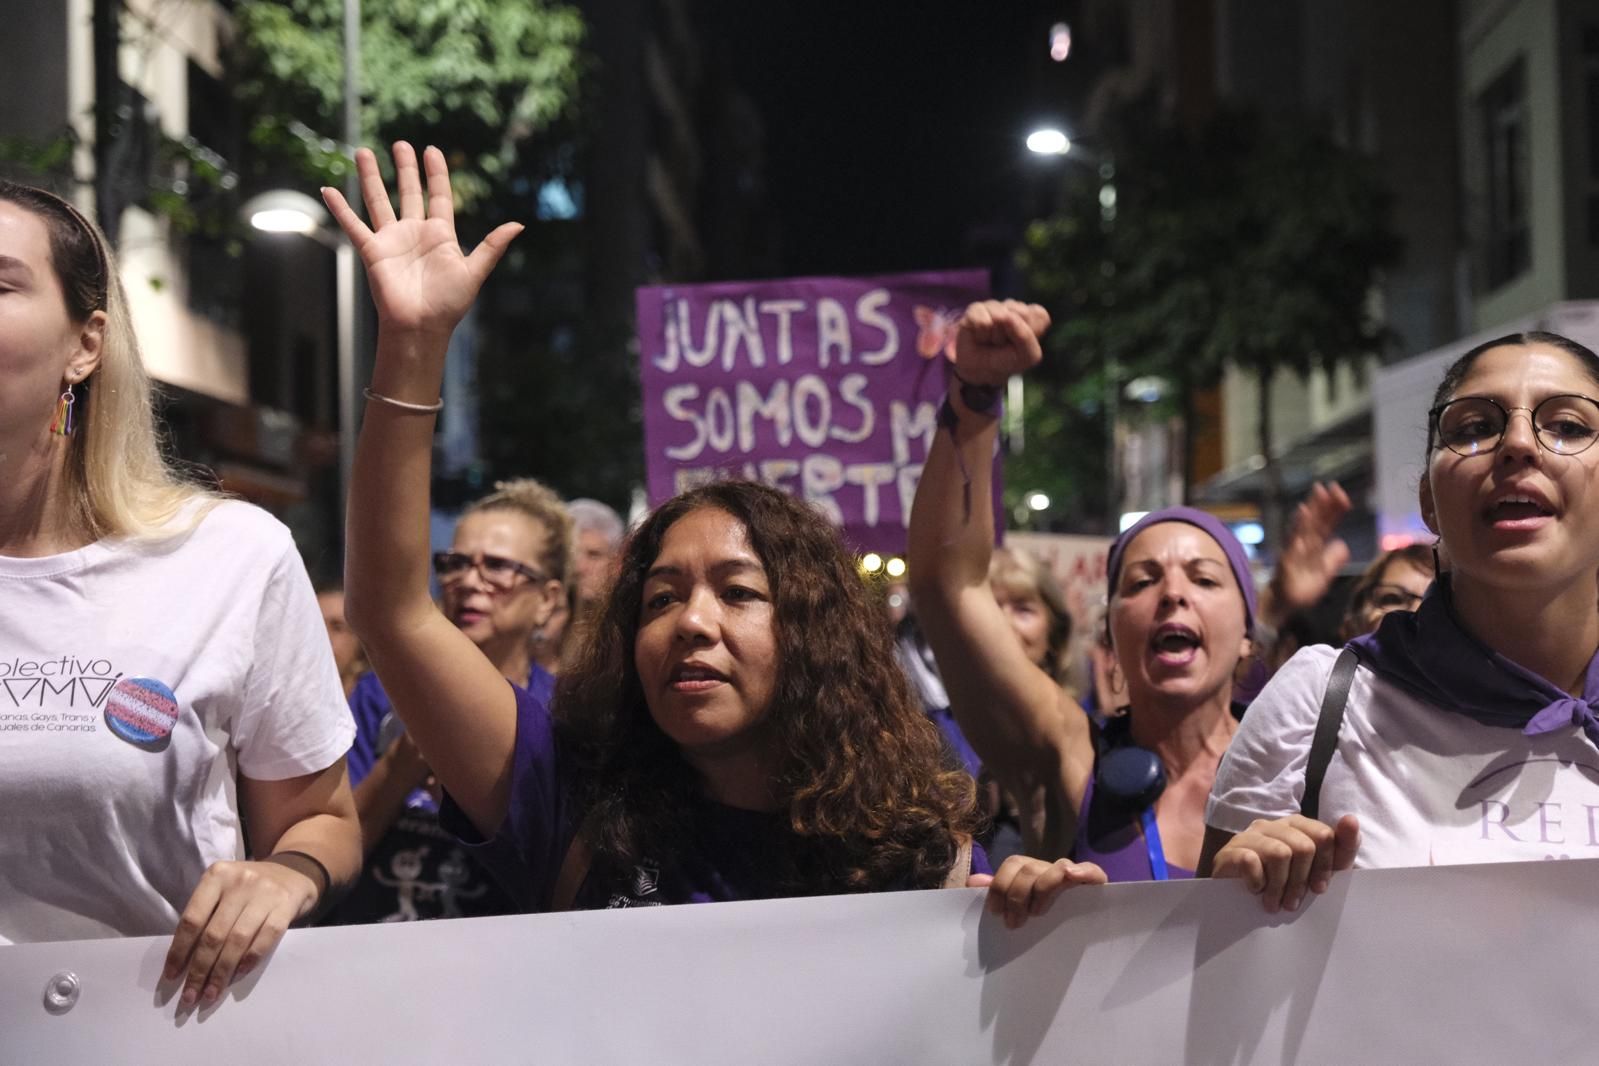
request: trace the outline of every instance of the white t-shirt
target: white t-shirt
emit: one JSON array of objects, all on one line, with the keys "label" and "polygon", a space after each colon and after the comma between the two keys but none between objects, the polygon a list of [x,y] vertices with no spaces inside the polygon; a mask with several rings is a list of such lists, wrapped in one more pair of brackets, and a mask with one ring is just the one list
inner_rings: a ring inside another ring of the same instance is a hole
[{"label": "white t-shirt", "polygon": [[355,732],[312,590],[287,529],[265,512],[240,502],[223,502],[210,511],[191,532],[161,540],[109,539],[70,553],[44,558],[0,558],[0,943],[171,933],[184,904],[209,864],[245,856],[235,777],[278,780],[324,770],[344,755]]},{"label": "white t-shirt", "polygon": [[[1423,702],[1361,665],[1354,676],[1337,745],[1321,788],[1319,818],[1331,825],[1345,814],[1356,814],[1362,828],[1356,867],[1377,868],[1546,859],[1599,857],[1599,751],[1575,724],[1536,736],[1525,736],[1517,729],[1481,724],[1467,716]],[[1252,704],[1218,769],[1205,817],[1208,825],[1237,834],[1254,820],[1279,818],[1299,812],[1309,751],[1323,696],[1338,650],[1324,645],[1302,649],[1282,668]]]}]

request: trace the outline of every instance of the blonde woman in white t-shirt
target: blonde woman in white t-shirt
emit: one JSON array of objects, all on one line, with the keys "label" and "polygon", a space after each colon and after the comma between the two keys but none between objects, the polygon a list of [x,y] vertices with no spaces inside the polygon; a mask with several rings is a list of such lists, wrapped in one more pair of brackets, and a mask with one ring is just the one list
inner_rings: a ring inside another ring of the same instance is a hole
[{"label": "blonde woman in white t-shirt", "polygon": [[285,527],[257,509],[204,492],[175,476],[159,454],[151,398],[112,254],[99,230],[66,201],[31,187],[0,181],[0,810],[0,943],[175,933],[166,959],[163,986],[185,1008],[212,1003],[271,950],[287,927],[356,874],[360,835],[342,761],[353,731],[308,580]]},{"label": "blonde woman in white t-shirt", "polygon": [[[1416,610],[1388,613],[1374,632],[1349,643],[1357,658],[1339,731],[1318,788],[1308,756],[1338,652],[1326,647],[1307,648],[1290,660],[1252,705],[1215,779],[1200,873],[1242,879],[1269,911],[1297,908],[1308,894],[1326,891],[1332,872],[1352,866],[1383,867],[1581,857],[1599,854],[1594,816],[1599,800],[1599,466],[1599,356],[1558,334],[1528,333],[1493,340],[1466,353],[1446,372],[1429,413],[1426,470],[1419,486],[1420,511],[1447,564]],[[1304,816],[1307,798],[1324,821]]]}]

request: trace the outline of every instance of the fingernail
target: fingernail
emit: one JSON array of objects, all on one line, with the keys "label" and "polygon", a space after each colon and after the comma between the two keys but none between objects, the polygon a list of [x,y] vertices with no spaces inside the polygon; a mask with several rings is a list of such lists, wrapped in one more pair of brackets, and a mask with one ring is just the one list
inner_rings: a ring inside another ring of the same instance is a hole
[{"label": "fingernail", "polygon": [[1319,894],[1327,891],[1330,886],[1330,879],[1323,878],[1316,881],[1313,886],[1313,890]]},{"label": "fingernail", "polygon": [[170,981],[176,978],[181,970],[174,964],[169,964],[164,967],[162,977],[164,981]]},{"label": "fingernail", "polygon": [[236,981],[246,976],[254,969],[256,964],[252,961],[247,960],[241,962],[235,971],[234,980]]},{"label": "fingernail", "polygon": [[204,989],[203,998],[206,1003],[212,1003],[216,1001],[220,994],[220,989],[215,985],[209,985]]},{"label": "fingernail", "polygon": [[184,1006],[193,1006],[198,999],[198,990],[192,986],[188,986],[183,989],[180,1001]]}]

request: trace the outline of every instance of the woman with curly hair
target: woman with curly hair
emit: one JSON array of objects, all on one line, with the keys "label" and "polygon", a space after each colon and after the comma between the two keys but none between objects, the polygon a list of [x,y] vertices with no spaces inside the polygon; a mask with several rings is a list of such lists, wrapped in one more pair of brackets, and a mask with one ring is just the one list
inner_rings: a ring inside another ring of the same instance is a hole
[{"label": "woman with curly hair", "polygon": [[437,149],[426,151],[427,195],[412,147],[395,145],[400,214],[395,217],[370,151],[357,158],[372,226],[368,228],[335,191],[324,196],[365,261],[380,319],[378,353],[352,482],[347,583],[349,613],[402,719],[448,793],[446,817],[493,862],[527,909],[642,905],[966,884],[974,817],[971,778],[943,763],[937,730],[922,716],[897,665],[890,636],[832,529],[813,511],[774,490],[746,483],[717,484],[679,496],[656,511],[630,540],[609,599],[554,698],[560,717],[506,679],[434,605],[427,594],[427,504],[433,419],[449,334],[519,227],[503,225],[468,257],[456,245],[447,168]]}]

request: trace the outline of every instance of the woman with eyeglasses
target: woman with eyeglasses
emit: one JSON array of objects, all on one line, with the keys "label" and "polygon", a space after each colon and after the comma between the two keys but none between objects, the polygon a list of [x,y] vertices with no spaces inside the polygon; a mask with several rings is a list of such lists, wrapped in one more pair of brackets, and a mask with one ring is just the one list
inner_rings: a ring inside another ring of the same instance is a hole
[{"label": "woman with eyeglasses", "polygon": [[1309,893],[1326,891],[1332,872],[1350,867],[1385,867],[1582,857],[1593,854],[1591,812],[1599,808],[1599,580],[1599,367],[1599,356],[1558,334],[1525,333],[1493,340],[1466,353],[1444,375],[1430,413],[1419,508],[1447,563],[1415,612],[1389,612],[1375,631],[1348,644],[1355,656],[1340,727],[1317,788],[1314,770],[1306,784],[1311,747],[1339,653],[1328,647],[1308,647],[1289,661],[1255,701],[1218,772],[1209,805],[1202,873],[1241,879],[1270,912],[1297,908]]},{"label": "woman with eyeglasses", "polygon": [[887,627],[836,532],[816,509],[771,487],[738,481],[712,483],[661,504],[628,540],[606,599],[564,673],[552,708],[511,683],[429,599],[426,584],[427,504],[433,425],[449,334],[520,227],[502,225],[468,256],[457,245],[444,154],[394,145],[400,211],[396,217],[370,151],[356,154],[370,226],[332,189],[323,196],[365,262],[381,324],[371,388],[352,478],[346,577],[350,617],[416,742],[447,791],[444,821],[482,851],[526,910],[621,907],[963,885],[981,856],[971,844],[975,799],[970,775],[945,763],[937,729],[914,702]]},{"label": "woman with eyeglasses", "polygon": [[[1310,629],[1302,615],[1323,601],[1349,557],[1348,546],[1333,533],[1352,506],[1347,495],[1335,481],[1324,485],[1318,482],[1297,509],[1293,526],[1262,598],[1261,609],[1268,638],[1266,663],[1273,672],[1312,640],[1304,639]],[[1338,640],[1347,641],[1372,630],[1392,611],[1415,611],[1434,578],[1436,569],[1432,545],[1413,544],[1381,554],[1365,568],[1350,591],[1337,633]]]},{"label": "woman with eyeglasses", "polygon": [[1339,638],[1347,641],[1375,630],[1388,614],[1395,611],[1413,612],[1417,609],[1436,576],[1436,565],[1431,545],[1413,544],[1382,553],[1363,572],[1351,591],[1348,605],[1340,625]]},{"label": "woman with eyeglasses", "polygon": [[161,458],[151,393],[112,252],[102,233],[69,203],[39,189],[0,181],[0,885],[0,943],[175,934],[165,958],[162,985],[186,1009],[218,1001],[234,978],[261,964],[290,924],[308,919],[360,869],[359,829],[342,758],[354,731],[313,589],[287,528],[263,511],[189,484]]},{"label": "woman with eyeglasses", "polygon": [[[515,913],[518,907],[439,823],[440,790],[415,742],[406,733],[376,673],[367,673],[358,683],[349,701],[358,731],[347,760],[362,828],[365,865],[357,884],[328,918],[332,925]],[[498,484],[495,491],[468,506],[455,527],[452,546],[432,557],[444,616],[467,636],[504,678],[546,704],[554,693],[555,678],[531,659],[532,635],[548,622],[567,593],[573,525],[558,495],[532,478]]]}]

